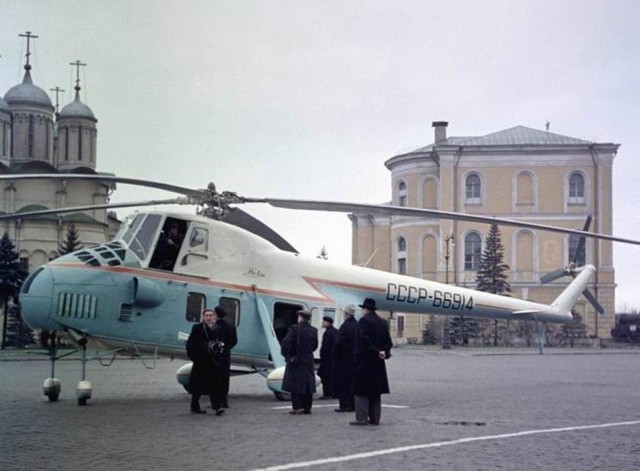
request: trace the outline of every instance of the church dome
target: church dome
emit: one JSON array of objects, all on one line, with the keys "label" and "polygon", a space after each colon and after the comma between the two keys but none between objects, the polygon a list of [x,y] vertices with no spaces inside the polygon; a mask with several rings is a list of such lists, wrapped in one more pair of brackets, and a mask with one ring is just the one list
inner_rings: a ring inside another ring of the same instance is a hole
[{"label": "church dome", "polygon": [[43,90],[33,84],[29,70],[27,69],[22,83],[11,88],[5,95],[4,99],[8,105],[12,106],[21,105],[35,105],[49,108],[53,111],[53,105],[47,93]]},{"label": "church dome", "polygon": [[77,92],[74,101],[63,108],[58,115],[60,119],[70,118],[89,119],[97,123],[97,120],[91,109],[86,105],[81,102]]},{"label": "church dome", "polygon": [[10,108],[6,101],[1,97],[0,98],[0,112],[4,112],[9,113],[11,112]]}]

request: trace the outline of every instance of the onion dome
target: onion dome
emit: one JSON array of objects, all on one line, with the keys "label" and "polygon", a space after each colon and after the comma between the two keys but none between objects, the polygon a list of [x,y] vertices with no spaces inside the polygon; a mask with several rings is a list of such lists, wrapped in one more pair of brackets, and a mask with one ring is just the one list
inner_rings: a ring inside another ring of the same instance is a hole
[{"label": "onion dome", "polygon": [[25,66],[26,72],[22,83],[13,87],[5,94],[4,99],[8,105],[12,106],[29,105],[43,107],[53,110],[53,105],[47,93],[37,86],[33,84],[30,73],[30,67]]},{"label": "onion dome", "polygon": [[1,97],[0,98],[0,112],[4,112],[9,113],[11,112],[10,108],[6,101]]},{"label": "onion dome", "polygon": [[58,116],[59,119],[71,118],[82,119],[88,119],[97,122],[97,120],[91,109],[80,101],[79,93],[77,89],[75,98],[73,102],[65,106],[60,112]]}]

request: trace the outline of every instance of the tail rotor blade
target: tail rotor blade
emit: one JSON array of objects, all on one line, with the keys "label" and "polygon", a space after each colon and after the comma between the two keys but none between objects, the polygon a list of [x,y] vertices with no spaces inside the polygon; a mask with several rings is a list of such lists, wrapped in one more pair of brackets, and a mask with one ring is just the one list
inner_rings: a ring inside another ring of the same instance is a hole
[{"label": "tail rotor blade", "polygon": [[[570,256],[570,261],[577,265],[579,255],[584,253],[584,249],[586,240],[586,236],[580,236],[578,243],[571,257]],[[589,229],[592,220],[592,216],[588,215],[585,221],[582,231],[586,233]]]},{"label": "tail rotor blade", "polygon": [[587,299],[600,315],[602,315],[606,312],[602,306],[598,301],[594,295],[587,289],[585,289],[582,293],[585,298]]},{"label": "tail rotor blade", "polygon": [[566,270],[567,269],[561,268],[563,269],[558,269],[548,273],[542,276],[540,279],[541,284],[546,284],[551,282],[568,274]]}]

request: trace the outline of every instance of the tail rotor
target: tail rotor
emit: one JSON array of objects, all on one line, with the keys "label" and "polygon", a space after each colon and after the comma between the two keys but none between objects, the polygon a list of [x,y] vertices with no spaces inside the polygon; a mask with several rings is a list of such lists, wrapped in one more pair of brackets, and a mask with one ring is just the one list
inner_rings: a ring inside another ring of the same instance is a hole
[{"label": "tail rotor", "polygon": [[[554,270],[542,276],[540,279],[541,284],[547,284],[565,276],[570,276],[575,279],[579,270],[579,265],[584,265],[584,252],[586,237],[581,235],[578,242],[569,258],[569,264],[564,268]],[[583,295],[600,315],[604,314],[605,310],[588,288],[585,288],[582,293]],[[593,217],[590,214],[586,219],[582,230],[587,233]]]}]

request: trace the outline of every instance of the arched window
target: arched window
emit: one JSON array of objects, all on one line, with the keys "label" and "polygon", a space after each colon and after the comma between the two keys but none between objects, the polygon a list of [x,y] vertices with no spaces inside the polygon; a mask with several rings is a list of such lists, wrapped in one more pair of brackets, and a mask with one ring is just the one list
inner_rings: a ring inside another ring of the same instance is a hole
[{"label": "arched window", "polygon": [[516,204],[521,206],[526,205],[533,205],[535,201],[534,198],[534,188],[532,175],[528,172],[524,171],[519,173],[517,177],[517,189],[516,187],[517,195]]},{"label": "arched window", "polygon": [[481,180],[478,174],[473,173],[467,176],[465,182],[465,200],[466,204],[480,204],[481,200]]},{"label": "arched window", "polygon": [[482,241],[480,235],[474,232],[472,232],[465,236],[464,249],[464,269],[467,271],[476,271],[480,268],[480,264],[482,251]]},{"label": "arched window", "polygon": [[580,172],[575,172],[569,176],[569,204],[584,204],[585,200],[585,182],[584,177]]},{"label": "arched window", "polygon": [[400,274],[407,274],[407,252],[406,254],[407,246],[405,237],[400,236],[397,240],[397,272]]},{"label": "arched window", "polygon": [[430,209],[438,209],[438,182],[433,178],[429,178],[424,182],[423,187],[423,208]]},{"label": "arched window", "polygon": [[405,182],[401,180],[398,184],[397,191],[397,197],[398,205],[401,206],[407,206],[407,187]]},{"label": "arched window", "polygon": [[[581,236],[574,234],[569,235],[568,250],[568,262],[573,262],[575,259],[576,266],[580,267],[586,264],[586,256],[585,243],[579,248],[579,243]],[[577,253],[575,252],[580,249]]]}]

